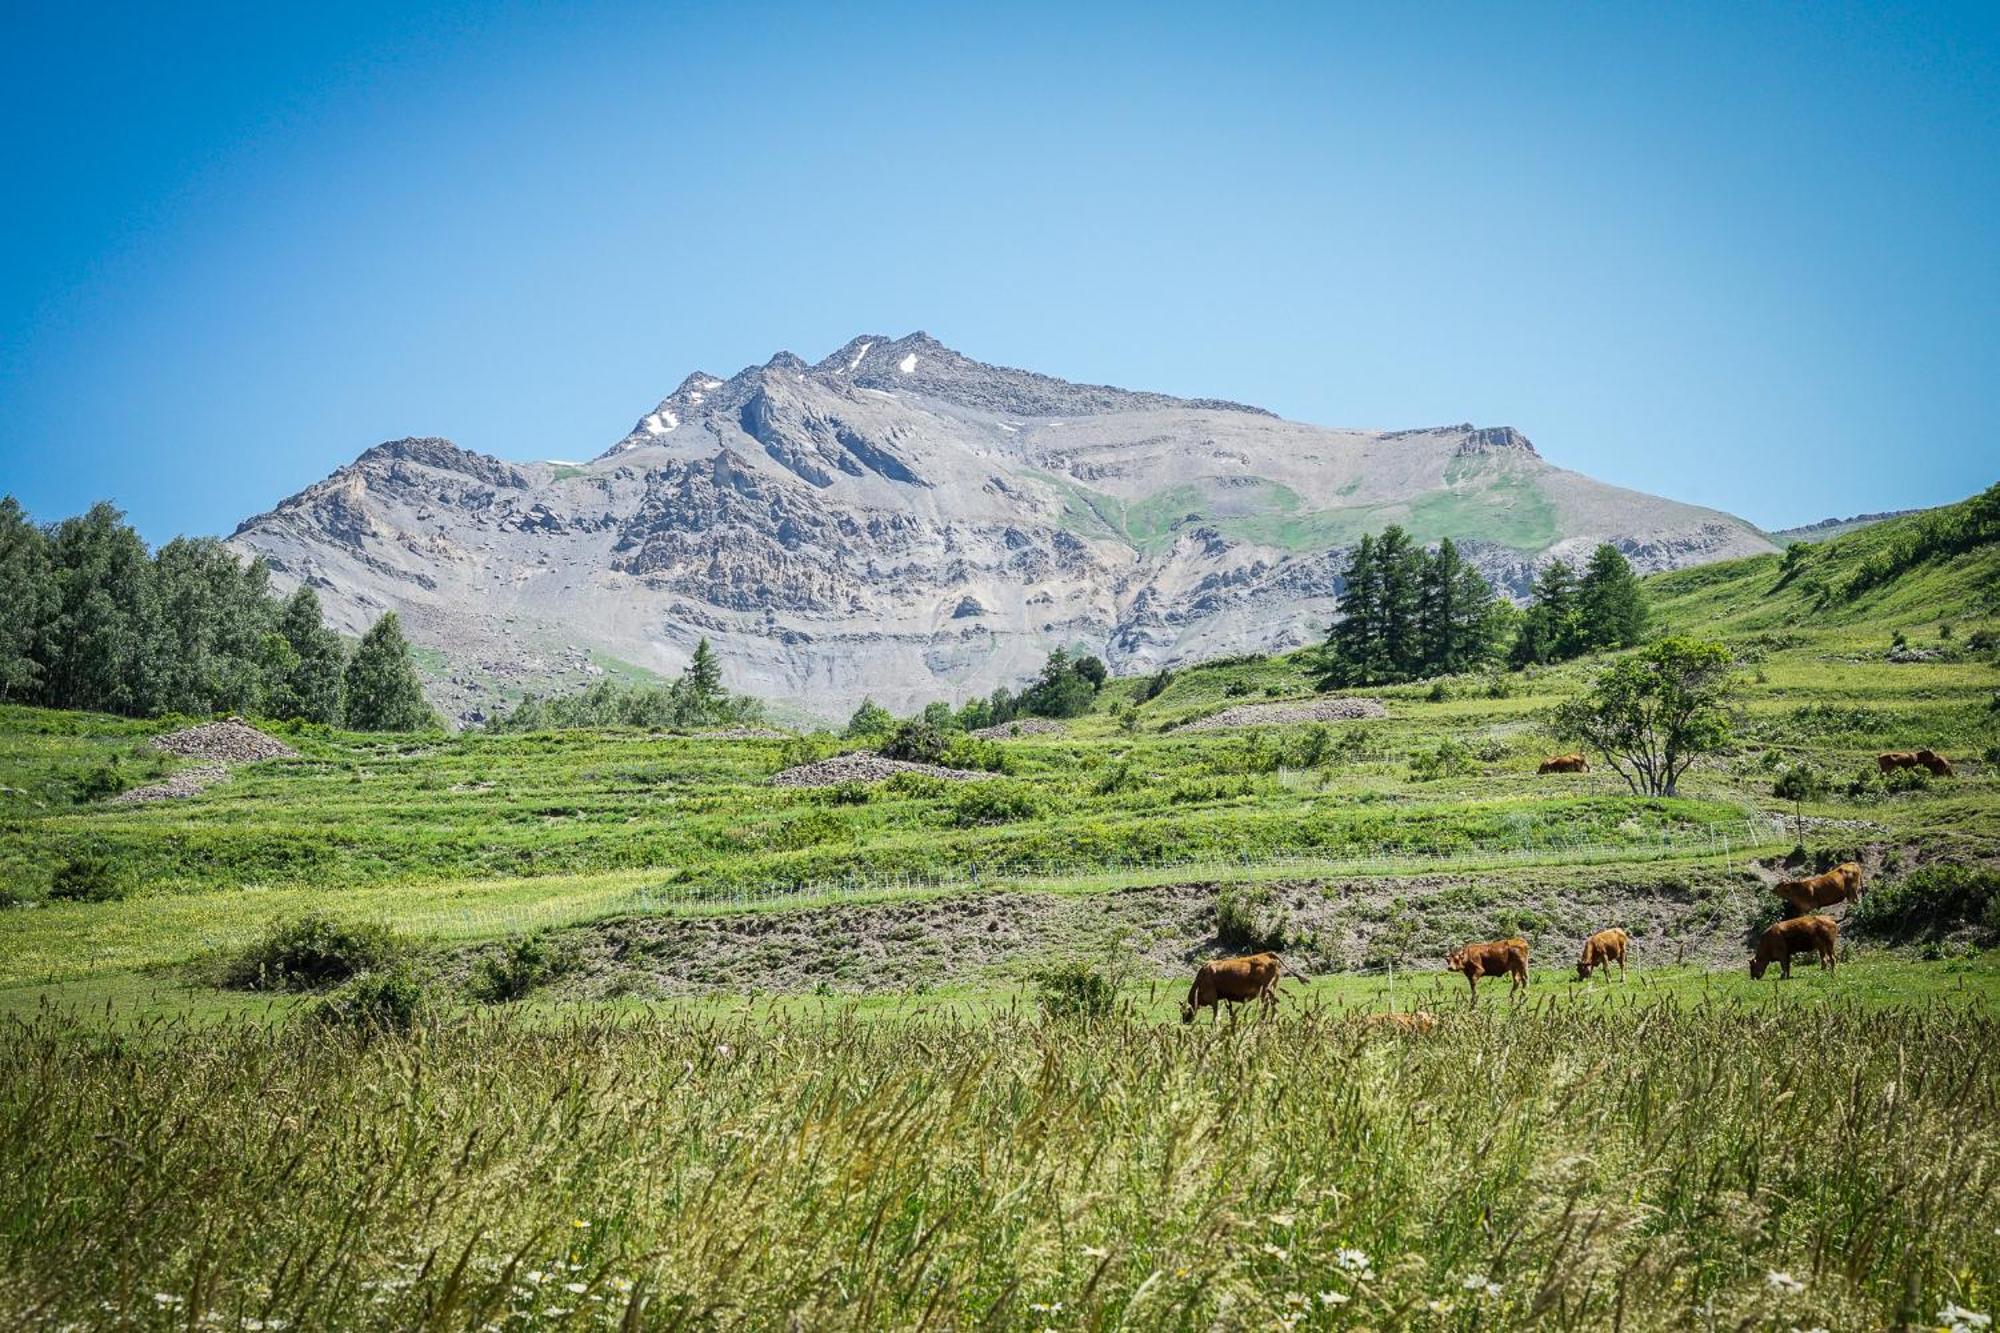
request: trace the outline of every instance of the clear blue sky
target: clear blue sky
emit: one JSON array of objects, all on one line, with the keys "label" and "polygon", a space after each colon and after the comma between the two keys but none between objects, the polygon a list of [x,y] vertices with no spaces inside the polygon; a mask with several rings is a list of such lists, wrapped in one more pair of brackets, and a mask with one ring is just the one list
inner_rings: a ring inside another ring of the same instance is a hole
[{"label": "clear blue sky", "polygon": [[1995,387],[2000,384],[2000,6],[901,5],[93,6],[0,0],[0,482],[44,519],[113,496],[150,538],[223,531],[386,438],[435,433],[504,458],[580,457],[602,450],[693,368],[725,375],[785,347],[815,360],[855,333],[926,331],[973,356],[1091,381],[1244,400],[1311,422],[1392,428],[1464,420],[1521,427],[1558,464],[1778,524],[1961,498],[2000,477]]}]

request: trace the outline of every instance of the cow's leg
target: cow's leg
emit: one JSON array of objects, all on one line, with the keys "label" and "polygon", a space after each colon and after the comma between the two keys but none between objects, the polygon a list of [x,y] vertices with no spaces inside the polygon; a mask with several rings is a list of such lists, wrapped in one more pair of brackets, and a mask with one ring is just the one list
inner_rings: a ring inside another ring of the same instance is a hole
[{"label": "cow's leg", "polygon": [[1471,1000],[1476,1003],[1476,979],[1472,971],[1468,970],[1465,974],[1471,994]]},{"label": "cow's leg", "polygon": [[1780,960],[1781,966],[1781,979],[1790,979],[1790,956],[1787,955]]}]

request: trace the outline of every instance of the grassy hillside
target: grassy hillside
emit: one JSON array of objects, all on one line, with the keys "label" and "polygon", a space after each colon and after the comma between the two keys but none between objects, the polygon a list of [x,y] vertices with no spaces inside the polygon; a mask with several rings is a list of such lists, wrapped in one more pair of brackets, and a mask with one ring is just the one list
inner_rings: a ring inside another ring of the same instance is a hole
[{"label": "grassy hillside", "polygon": [[[771,786],[771,774],[845,748],[835,736],[750,739],[628,731],[393,737],[286,728],[298,757],[243,766],[196,797],[133,805],[106,799],[176,768],[146,740],[179,724],[0,707],[0,1322],[19,1327],[915,1327],[1880,1328],[1995,1306],[2000,1192],[2000,716],[1993,544],[1947,551],[1931,514],[1881,524],[1794,557],[1747,560],[1648,580],[1661,627],[1726,637],[1742,664],[1739,736],[1668,800],[1635,798],[1612,773],[1537,776],[1548,709],[1584,686],[1600,662],[1383,688],[1384,719],[1203,729],[1224,708],[1315,701],[1311,655],[1215,662],[1159,681],[1116,680],[1059,732],[956,742],[952,760],[993,774],[964,784],[917,776],[813,790]],[[1777,912],[1769,881],[1797,836],[1813,860],[1862,859],[1871,890],[1844,919],[1841,967],[1752,982],[1747,944]],[[1177,1005],[1200,959],[1276,946],[1295,969],[1276,1022],[1183,1028]],[[1525,1000],[1438,970],[1445,948],[1506,933],[1529,939],[1535,966]],[[1608,924],[1634,935],[1630,980],[1573,980],[1578,941]],[[1924,745],[1951,755],[1959,776],[1881,781],[1872,756]],[[334,990],[274,990],[258,962],[367,969]],[[1795,809],[1771,795],[1777,774],[1803,764],[1828,779],[1828,796]],[[1426,1035],[1387,1034],[1365,1016],[1421,1008],[1438,1019]]]}]

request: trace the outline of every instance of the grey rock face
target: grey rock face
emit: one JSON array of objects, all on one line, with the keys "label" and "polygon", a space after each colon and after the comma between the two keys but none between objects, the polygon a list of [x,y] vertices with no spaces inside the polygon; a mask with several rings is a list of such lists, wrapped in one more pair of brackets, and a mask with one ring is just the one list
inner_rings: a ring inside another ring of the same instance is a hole
[{"label": "grey rock face", "polygon": [[1772,550],[1764,535],[1735,517],[1605,485],[1547,463],[1518,430],[1465,424],[1386,433],[1304,426],[1240,404],[1086,385],[975,361],[920,333],[896,340],[863,335],[814,365],[785,352],[726,379],[697,371],[590,463],[507,463],[433,438],[391,441],[238,528],[232,544],[269,561],[278,584],[310,583],[339,627],[356,634],[385,609],[396,609],[433,668],[432,697],[448,715],[485,711],[511,692],[570,688],[630,667],[671,675],[703,635],[714,641],[730,684],[772,700],[783,717],[840,718],[866,694],[897,710],[1020,683],[1055,646],[1091,651],[1127,674],[1216,655],[1292,648],[1324,635],[1348,546],[1361,534],[1398,521],[1424,542],[1451,535],[1503,590],[1523,594],[1539,565],[1613,541],[1644,571]]}]

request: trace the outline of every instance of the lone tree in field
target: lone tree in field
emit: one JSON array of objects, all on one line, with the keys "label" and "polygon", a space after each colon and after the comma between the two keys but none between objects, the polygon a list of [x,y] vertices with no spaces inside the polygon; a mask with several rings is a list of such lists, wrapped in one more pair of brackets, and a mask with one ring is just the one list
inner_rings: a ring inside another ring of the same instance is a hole
[{"label": "lone tree in field", "polygon": [[345,670],[345,715],[348,728],[363,731],[408,731],[432,726],[436,717],[423,698],[421,684],[410,657],[409,648],[394,612],[387,612],[366,632]]},{"label": "lone tree in field", "polygon": [[1657,642],[1635,656],[1614,663],[1599,674],[1586,694],[1570,699],[1556,708],[1552,727],[1559,738],[1598,751],[1638,795],[1675,796],[1679,779],[1697,758],[1726,744],[1732,736],[1733,656],[1723,644],[1684,637],[1671,637]]}]

